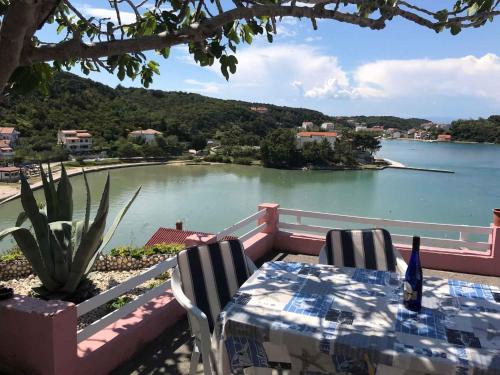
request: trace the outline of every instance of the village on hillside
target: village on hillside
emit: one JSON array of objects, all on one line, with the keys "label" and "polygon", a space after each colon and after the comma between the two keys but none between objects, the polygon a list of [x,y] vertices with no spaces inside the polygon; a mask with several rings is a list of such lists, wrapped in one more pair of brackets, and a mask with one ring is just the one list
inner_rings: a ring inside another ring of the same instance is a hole
[{"label": "village on hillside", "polygon": [[[418,128],[412,128],[407,131],[382,125],[375,125],[369,126],[351,119],[347,119],[347,126],[331,122],[324,122],[318,125],[311,121],[305,121],[296,128],[296,146],[298,150],[303,150],[305,144],[313,142],[319,144],[325,140],[333,152],[336,142],[347,132],[369,135],[377,139],[408,139],[424,141],[450,142],[452,138],[448,132],[450,128],[450,124],[437,124],[430,122],[424,123]],[[16,157],[16,148],[22,135],[15,127],[0,127],[0,182],[18,182],[22,173],[28,177],[40,175],[36,160],[25,160],[21,157]],[[251,164],[252,159],[259,159],[260,146],[253,146],[248,150],[229,151],[219,140],[204,139],[194,144],[180,144],[177,157],[183,154],[190,158],[203,158],[210,162],[233,162],[241,164]],[[87,129],[66,129],[57,131],[57,137],[54,141],[60,149],[63,160],[73,160],[97,159],[109,157],[105,150],[94,148],[93,136]],[[143,157],[142,158],[160,157],[160,150],[164,145],[164,133],[154,129],[139,129],[128,132],[128,138],[123,140],[123,146],[121,152],[117,156],[123,158]],[[372,152],[356,154],[358,161],[373,162]],[[249,109],[260,114],[267,114],[268,108],[264,106],[254,106]],[[140,146],[150,151],[145,153],[136,152]]]}]

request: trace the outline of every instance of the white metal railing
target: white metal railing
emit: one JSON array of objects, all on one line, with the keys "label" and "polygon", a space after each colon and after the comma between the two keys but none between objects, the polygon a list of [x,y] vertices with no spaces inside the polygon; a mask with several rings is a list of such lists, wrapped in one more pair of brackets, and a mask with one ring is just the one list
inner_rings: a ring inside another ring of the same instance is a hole
[{"label": "white metal railing", "polygon": [[[79,317],[107,303],[129,291],[173,268],[177,265],[176,257],[172,257],[149,268],[144,272],[100,294],[77,305],[77,316]],[[80,342],[90,337],[104,328],[122,318],[153,299],[159,296],[172,286],[170,279],[160,285],[147,291],[118,309],[113,311],[79,331],[77,333],[77,341]],[[219,240],[240,230],[252,224],[255,225],[256,221],[262,218],[266,215],[266,210],[263,209],[219,232],[216,236],[218,241]],[[242,243],[243,242],[262,231],[266,226],[266,221],[238,237]]]},{"label": "white metal railing", "polygon": [[[100,294],[77,305],[77,316],[79,317],[92,310],[139,286],[145,282],[158,276],[176,266],[177,262],[176,257],[174,256],[149,268],[144,272]],[[77,332],[77,339],[78,343],[88,338],[104,328],[132,312],[142,305],[159,296],[170,288],[170,279],[160,285],[149,290],[136,298],[122,307],[106,315],[88,326]]]},{"label": "white metal railing", "polygon": [[[325,234],[329,230],[335,228],[323,226],[303,224],[301,219],[306,218],[361,224],[366,224],[372,227],[390,227],[407,228],[433,231],[458,233],[459,239],[438,238],[421,236],[421,243],[423,246],[442,247],[450,247],[454,249],[465,249],[481,251],[483,252],[489,250],[490,244],[486,242],[469,241],[469,235],[488,235],[492,232],[490,227],[461,225],[429,223],[362,217],[308,211],[280,208],[278,211],[280,215],[279,228],[285,230],[291,230],[299,232],[309,232]],[[412,236],[400,234],[390,234],[396,243],[405,244],[411,244]],[[291,223],[282,221],[281,215],[295,217],[295,223]]]},{"label": "white metal railing", "polygon": [[[225,237],[233,234],[239,230],[251,224],[255,224],[258,219],[263,218],[266,214],[266,208],[259,211],[224,229],[216,234],[216,237],[218,241]],[[262,230],[266,225],[266,223],[263,223],[246,233],[238,237],[240,240],[242,242],[254,235],[262,231]]]}]

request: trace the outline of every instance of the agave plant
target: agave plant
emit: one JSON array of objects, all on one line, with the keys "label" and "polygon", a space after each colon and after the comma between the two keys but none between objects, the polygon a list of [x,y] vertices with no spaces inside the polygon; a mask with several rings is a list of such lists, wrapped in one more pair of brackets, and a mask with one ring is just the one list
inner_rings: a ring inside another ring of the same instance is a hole
[{"label": "agave plant", "polygon": [[[98,255],[111,238],[126,212],[139,193],[140,187],[129,201],[118,214],[108,232],[104,235],[105,226],[109,208],[109,198],[110,178],[108,174],[97,212],[93,222],[89,221],[91,202],[89,186],[85,171],[83,175],[86,189],[86,207],[84,220],[73,220],[72,186],[64,167],[61,163],[61,176],[57,190],[49,164],[48,175],[40,168],[46,204],[41,209],[34,197],[32,189],[24,176],[21,177],[21,201],[24,212],[21,212],[16,222],[16,226],[0,232],[0,239],[11,234],[42,283],[42,287],[37,291],[45,298],[53,298],[66,299],[75,293],[84,283],[85,276],[89,273]],[[29,219],[34,233],[29,229],[21,226],[25,219]]]}]

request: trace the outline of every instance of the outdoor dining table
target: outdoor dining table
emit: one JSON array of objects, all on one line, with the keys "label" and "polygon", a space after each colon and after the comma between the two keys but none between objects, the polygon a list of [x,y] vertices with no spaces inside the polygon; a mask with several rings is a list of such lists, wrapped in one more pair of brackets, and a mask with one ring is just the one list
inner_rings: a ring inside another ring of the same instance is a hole
[{"label": "outdoor dining table", "polygon": [[213,334],[213,340],[219,374],[299,374],[303,375],[334,374],[500,374],[500,289],[491,286],[427,276],[424,281],[422,309],[418,315],[405,309],[402,303],[402,281],[387,272],[354,268],[274,261],[266,263],[243,284],[232,300],[219,315]]}]

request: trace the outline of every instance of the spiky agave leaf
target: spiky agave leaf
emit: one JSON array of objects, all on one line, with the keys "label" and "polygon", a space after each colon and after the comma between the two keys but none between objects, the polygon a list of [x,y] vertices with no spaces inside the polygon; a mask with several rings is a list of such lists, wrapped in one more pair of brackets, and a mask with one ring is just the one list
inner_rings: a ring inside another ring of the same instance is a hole
[{"label": "spiky agave leaf", "polygon": [[49,180],[47,180],[47,176],[41,163],[39,167],[41,172],[42,183],[46,202],[46,209],[48,220],[49,222],[57,220],[57,211],[58,213],[56,192],[54,184],[52,177],[52,172],[50,166],[50,162],[48,165]]},{"label": "spiky agave leaf", "polygon": [[108,172],[107,179],[104,188],[98,210],[94,219],[87,232],[83,234],[80,244],[76,251],[71,267],[70,274],[67,283],[63,286],[63,291],[67,293],[73,293],[76,289],[81,280],[84,275],[88,265],[101,243],[105,227],[107,214],[109,210],[109,193],[110,177]]},{"label": "spiky agave leaf", "polygon": [[[78,221],[73,221],[72,224],[72,247],[73,249],[77,249],[79,247],[84,234],[84,221],[80,220]],[[73,252],[73,258],[75,253],[76,252]]]},{"label": "spiky agave leaf", "polygon": [[16,220],[15,226],[18,227],[20,227],[28,218],[27,213],[26,215],[25,211],[21,211],[23,212],[20,212],[17,219]]},{"label": "spiky agave leaf", "polygon": [[55,291],[59,286],[48,271],[43,260],[38,244],[32,234],[27,228],[19,227],[13,227],[0,232],[0,240],[9,234],[13,236],[22,252],[31,265],[35,273],[43,284],[48,290]]},{"label": "spiky agave leaf", "polygon": [[83,233],[87,233],[89,226],[90,218],[91,202],[91,198],[89,185],[87,177],[85,172],[83,168],[82,167],[82,172],[85,184],[86,192],[86,206],[84,222]]},{"label": "spiky agave leaf", "polygon": [[97,250],[92,259],[89,263],[85,272],[86,275],[90,270],[95,260],[99,254],[104,248],[111,239],[118,226],[132,204],[138,195],[142,187],[141,185],[136,191],[132,197],[127,203],[120,211],[115,218],[112,225],[106,233],[100,246]]},{"label": "spiky agave leaf", "polygon": [[61,176],[58,185],[56,194],[57,208],[58,208],[57,219],[59,221],[72,221],[73,211],[72,188],[70,181],[65,168],[61,162]]},{"label": "spiky agave leaf", "polygon": [[68,278],[72,261],[72,222],[68,221],[58,221],[49,224],[50,232],[50,240],[51,250],[54,257],[54,277],[56,281],[62,285],[64,285]]},{"label": "spiky agave leaf", "polygon": [[23,208],[31,223],[35,234],[42,259],[49,274],[53,274],[54,270],[53,257],[50,248],[49,228],[47,216],[46,216],[41,212],[35,199],[31,188],[25,177],[21,173],[21,201]]}]

